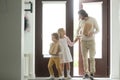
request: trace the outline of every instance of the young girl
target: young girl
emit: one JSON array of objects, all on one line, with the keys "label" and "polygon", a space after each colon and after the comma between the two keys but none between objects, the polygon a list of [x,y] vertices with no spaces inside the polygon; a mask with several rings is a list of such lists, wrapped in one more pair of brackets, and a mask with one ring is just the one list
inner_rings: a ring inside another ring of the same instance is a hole
[{"label": "young girl", "polygon": [[61,61],[61,65],[62,75],[64,78],[64,64],[66,64],[67,76],[67,78],[71,78],[70,73],[70,62],[74,61],[72,59],[72,58],[69,47],[68,48],[68,44],[69,46],[73,46],[74,42],[70,42],[72,41],[67,37],[64,29],[63,28],[59,28],[58,31],[59,37],[60,37],[59,41],[61,46],[61,57],[60,55]]},{"label": "young girl", "polygon": [[53,80],[54,79],[54,75],[53,68],[52,67],[54,63],[58,72],[59,78],[60,79],[62,79],[61,67],[60,63],[60,59],[59,55],[60,49],[59,41],[59,37],[57,33],[53,33],[52,35],[52,39],[53,43],[52,42],[50,48],[49,52],[51,56],[50,60],[49,58],[48,69],[50,74],[50,78],[48,78]]}]

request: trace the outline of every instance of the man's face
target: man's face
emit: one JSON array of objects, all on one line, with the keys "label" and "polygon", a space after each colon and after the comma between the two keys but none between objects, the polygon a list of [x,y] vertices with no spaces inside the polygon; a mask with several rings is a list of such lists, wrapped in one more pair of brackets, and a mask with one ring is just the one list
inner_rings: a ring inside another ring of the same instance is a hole
[{"label": "man's face", "polygon": [[79,13],[79,18],[83,20],[84,20],[84,17],[80,14]]}]

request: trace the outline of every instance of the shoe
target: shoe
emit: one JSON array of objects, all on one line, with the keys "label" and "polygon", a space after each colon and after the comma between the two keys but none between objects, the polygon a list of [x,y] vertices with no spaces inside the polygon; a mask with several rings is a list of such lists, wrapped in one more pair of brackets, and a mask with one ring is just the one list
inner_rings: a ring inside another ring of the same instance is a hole
[{"label": "shoe", "polygon": [[47,80],[56,80],[54,78],[50,78]]},{"label": "shoe", "polygon": [[91,77],[87,74],[86,73],[83,77],[83,79],[89,78]]},{"label": "shoe", "polygon": [[72,77],[69,75],[67,75],[67,79],[71,79]]},{"label": "shoe", "polygon": [[56,78],[54,76],[50,75],[49,80],[54,80]]},{"label": "shoe", "polygon": [[90,79],[93,80],[94,80],[94,74],[90,74]]},{"label": "shoe", "polygon": [[89,75],[93,77],[95,75],[92,73]]},{"label": "shoe", "polygon": [[91,76],[90,75],[90,80],[94,80],[95,79]]},{"label": "shoe", "polygon": [[60,76],[58,79],[60,80],[64,79],[64,76]]}]

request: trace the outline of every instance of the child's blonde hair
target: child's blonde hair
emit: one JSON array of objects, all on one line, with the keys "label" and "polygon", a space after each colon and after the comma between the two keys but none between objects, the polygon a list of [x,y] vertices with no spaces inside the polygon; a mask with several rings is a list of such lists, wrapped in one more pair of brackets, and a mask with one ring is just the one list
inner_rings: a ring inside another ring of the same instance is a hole
[{"label": "child's blonde hair", "polygon": [[59,36],[58,33],[52,33],[52,36],[56,37],[54,38],[58,40],[59,40]]},{"label": "child's blonde hair", "polygon": [[60,28],[59,27],[58,32],[60,39],[62,37],[61,34],[63,31],[64,33],[64,28]]}]

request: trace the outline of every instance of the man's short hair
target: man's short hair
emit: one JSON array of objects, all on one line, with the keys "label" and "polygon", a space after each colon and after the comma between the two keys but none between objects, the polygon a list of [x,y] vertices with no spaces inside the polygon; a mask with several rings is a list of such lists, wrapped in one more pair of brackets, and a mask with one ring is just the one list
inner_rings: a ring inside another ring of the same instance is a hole
[{"label": "man's short hair", "polygon": [[82,9],[78,11],[78,14],[83,16],[84,17],[88,17],[88,15],[86,11]]}]

